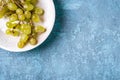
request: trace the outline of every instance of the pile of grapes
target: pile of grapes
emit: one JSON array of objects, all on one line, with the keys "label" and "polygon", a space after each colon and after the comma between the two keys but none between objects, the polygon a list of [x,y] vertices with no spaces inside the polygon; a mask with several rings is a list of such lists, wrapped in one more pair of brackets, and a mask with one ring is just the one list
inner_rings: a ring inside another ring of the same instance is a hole
[{"label": "pile of grapes", "polygon": [[38,2],[38,0],[0,0],[0,18],[8,18],[9,20],[6,24],[7,29],[5,33],[8,35],[17,36],[21,37],[20,38],[19,43],[18,41],[17,45],[19,48],[23,48],[26,44],[30,43],[32,45],[36,45],[38,41],[37,40],[38,35],[39,35],[45,32],[46,30],[43,26],[39,25],[34,25],[37,23],[41,21],[42,21],[42,17],[44,14],[44,10],[41,8],[36,6],[36,5]]}]

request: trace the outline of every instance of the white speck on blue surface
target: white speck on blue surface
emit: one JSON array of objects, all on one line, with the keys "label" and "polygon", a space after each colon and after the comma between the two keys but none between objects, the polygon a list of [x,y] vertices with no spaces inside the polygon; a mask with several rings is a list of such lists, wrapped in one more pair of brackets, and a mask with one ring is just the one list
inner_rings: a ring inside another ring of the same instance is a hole
[{"label": "white speck on blue surface", "polygon": [[56,20],[54,28],[51,34],[47,40],[40,46],[35,49],[28,52],[20,53],[14,53],[6,51],[0,49],[0,80],[120,80],[120,26],[120,0],[54,0],[56,9]]}]

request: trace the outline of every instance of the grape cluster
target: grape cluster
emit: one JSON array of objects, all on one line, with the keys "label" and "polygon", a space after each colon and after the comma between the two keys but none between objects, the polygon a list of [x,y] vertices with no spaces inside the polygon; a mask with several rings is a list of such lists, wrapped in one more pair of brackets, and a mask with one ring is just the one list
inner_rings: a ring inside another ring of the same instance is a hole
[{"label": "grape cluster", "polygon": [[40,34],[45,32],[46,30],[43,26],[39,25],[35,25],[35,23],[37,23],[41,21],[41,18],[44,14],[44,10],[41,8],[36,6],[36,5],[38,1],[39,0],[0,0],[0,18],[4,18],[3,17],[10,19],[9,20],[6,24],[7,28],[6,33],[8,35],[16,36],[20,36],[20,39],[17,45],[19,48],[23,48],[27,43],[30,43],[32,45],[36,45],[38,41],[37,40],[38,35],[40,35]]}]

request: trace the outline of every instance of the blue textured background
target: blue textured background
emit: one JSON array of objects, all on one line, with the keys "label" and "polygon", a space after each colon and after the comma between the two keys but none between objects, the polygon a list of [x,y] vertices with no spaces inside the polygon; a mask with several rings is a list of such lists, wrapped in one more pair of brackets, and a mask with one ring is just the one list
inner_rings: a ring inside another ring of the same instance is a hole
[{"label": "blue textured background", "polygon": [[54,29],[49,37],[46,41],[46,42],[37,48],[28,52],[22,53],[18,53],[14,54],[0,49],[0,80],[120,80],[120,0],[54,0],[56,8],[57,15],[55,24]]}]

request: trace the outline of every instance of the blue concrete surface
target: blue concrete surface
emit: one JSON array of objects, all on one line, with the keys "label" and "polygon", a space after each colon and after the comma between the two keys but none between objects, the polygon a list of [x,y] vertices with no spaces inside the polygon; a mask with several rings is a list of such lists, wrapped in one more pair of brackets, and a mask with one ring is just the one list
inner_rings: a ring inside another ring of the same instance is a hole
[{"label": "blue concrete surface", "polygon": [[10,52],[5,51],[1,49],[0,50],[0,80],[120,80],[120,0],[54,0],[56,8],[57,15],[55,24],[54,29],[49,37],[46,41],[46,42],[37,48],[28,52],[15,54]]}]

